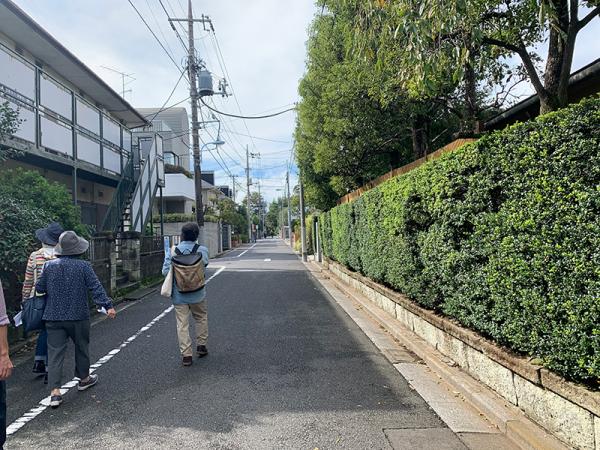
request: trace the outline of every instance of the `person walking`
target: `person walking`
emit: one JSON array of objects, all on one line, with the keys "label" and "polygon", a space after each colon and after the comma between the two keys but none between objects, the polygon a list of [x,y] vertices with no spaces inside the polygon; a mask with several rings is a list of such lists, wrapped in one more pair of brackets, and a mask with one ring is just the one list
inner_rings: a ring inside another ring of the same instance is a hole
[{"label": "person walking", "polygon": [[[41,275],[44,264],[48,261],[55,258],[54,250],[60,236],[64,230],[58,222],[52,222],[47,227],[36,230],[35,236],[42,244],[41,248],[31,253],[28,260],[22,291],[22,302],[35,295],[34,285]],[[47,358],[48,354],[47,345],[47,332],[45,328],[39,332],[36,347],[34,360],[33,373],[40,374],[45,374],[44,381],[47,384]]]},{"label": "person walking", "polygon": [[63,363],[69,339],[73,342],[75,349],[75,376],[79,378],[78,391],[84,391],[97,383],[98,376],[90,373],[89,341],[90,329],[90,313],[87,297],[89,291],[95,304],[105,309],[109,318],[117,316],[111,300],[107,295],[90,263],[78,258],[89,248],[89,242],[72,231],[65,231],[60,236],[55,252],[57,258],[47,262],[36,286],[36,291],[47,295],[45,310],[43,316],[48,334],[49,383],[51,390],[50,407],[57,408],[63,401],[61,393]]},{"label": "person walking", "polygon": [[199,233],[199,226],[195,223],[191,222],[183,225],[181,232],[181,242],[166,253],[162,270],[163,276],[167,276],[167,284],[171,276],[173,284],[169,287],[175,311],[179,346],[182,357],[182,366],[192,366],[193,358],[192,343],[189,328],[189,314],[193,316],[196,326],[197,357],[201,358],[207,355],[208,325],[207,313],[206,290],[204,286],[204,271],[201,275],[202,281],[202,288],[186,292],[183,286],[178,286],[177,277],[172,274],[173,269],[172,265],[178,256],[200,254],[202,263],[201,268],[202,272],[209,262],[208,249],[196,243]]},{"label": "person walking", "polygon": [[9,321],[6,311],[6,305],[2,285],[0,280],[0,450],[4,449],[4,444],[6,440],[6,421],[7,415],[6,392],[6,381],[12,373],[13,365],[10,359],[7,333]]}]

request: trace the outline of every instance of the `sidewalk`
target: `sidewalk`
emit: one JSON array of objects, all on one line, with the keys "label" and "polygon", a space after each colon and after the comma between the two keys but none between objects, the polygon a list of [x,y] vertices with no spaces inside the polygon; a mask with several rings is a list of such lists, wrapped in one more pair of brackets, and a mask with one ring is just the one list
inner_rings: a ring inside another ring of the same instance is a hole
[{"label": "sidewalk", "polygon": [[[330,296],[344,309],[395,368],[425,400],[468,449],[566,449],[564,445],[524,416],[522,412],[510,405],[495,393],[460,370],[455,363],[442,355],[427,343],[392,319],[386,312],[375,305],[355,290],[343,285],[312,258],[305,265],[315,279]],[[407,441],[416,448],[426,448],[427,439],[431,438],[431,433],[424,430],[422,435],[395,430],[386,434],[394,449],[409,448]],[[465,448],[451,446],[447,448]]]}]

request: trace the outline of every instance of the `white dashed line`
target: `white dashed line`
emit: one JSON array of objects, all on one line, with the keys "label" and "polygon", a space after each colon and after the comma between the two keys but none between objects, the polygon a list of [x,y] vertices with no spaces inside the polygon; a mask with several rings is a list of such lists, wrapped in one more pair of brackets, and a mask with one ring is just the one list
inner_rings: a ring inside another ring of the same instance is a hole
[{"label": "white dashed line", "polygon": [[[141,328],[133,335],[124,341],[116,348],[110,351],[96,362],[90,366],[90,372],[91,374],[119,353],[123,349],[163,318],[175,308],[171,305],[147,324]],[[10,424],[6,429],[7,436],[12,435],[33,419],[43,412],[49,407],[50,397],[48,396],[40,401],[38,406],[34,407]],[[70,381],[60,387],[61,395],[65,395],[67,392],[78,384],[79,379],[75,377]],[[205,281],[207,283],[220,274],[226,268],[223,266],[216,266],[220,268],[211,276]]]},{"label": "white dashed line", "polygon": [[249,251],[250,250],[254,248],[258,244],[254,244],[254,245],[247,249],[239,255],[235,256],[238,258],[239,258]]}]

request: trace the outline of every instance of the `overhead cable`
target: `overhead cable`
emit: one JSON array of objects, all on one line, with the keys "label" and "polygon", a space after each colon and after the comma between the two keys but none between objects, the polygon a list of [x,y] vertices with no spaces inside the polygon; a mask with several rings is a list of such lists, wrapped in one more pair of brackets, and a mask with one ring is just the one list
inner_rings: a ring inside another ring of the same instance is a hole
[{"label": "overhead cable", "polygon": [[266,115],[254,116],[245,116],[232,114],[223,112],[216,109],[207,104],[201,96],[200,100],[204,106],[206,106],[208,109],[221,115],[247,120],[260,119],[264,119],[274,117],[292,111],[296,110],[296,106],[289,108],[285,110],[270,114]]},{"label": "overhead cable", "polygon": [[[169,95],[159,110],[154,114],[152,118],[149,122],[152,122],[160,112],[162,112],[168,108],[165,109],[165,105],[169,102],[184,75],[185,72],[182,71],[180,76],[172,90]],[[187,98],[181,102],[186,101],[189,97]],[[145,118],[150,116],[150,114],[146,116],[145,117]],[[174,106],[169,107],[170,108]]]},{"label": "overhead cable", "polygon": [[128,0],[129,3],[150,32],[158,43],[165,53],[173,63],[178,69],[179,71],[183,72],[180,66],[173,57],[160,40],[151,27],[134,4],[133,4],[132,0]]}]

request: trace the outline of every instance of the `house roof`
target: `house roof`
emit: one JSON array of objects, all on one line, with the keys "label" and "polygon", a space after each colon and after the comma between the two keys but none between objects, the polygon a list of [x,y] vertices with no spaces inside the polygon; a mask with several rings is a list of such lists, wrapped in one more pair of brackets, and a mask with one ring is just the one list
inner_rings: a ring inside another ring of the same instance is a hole
[{"label": "house roof", "polygon": [[[586,97],[600,92],[600,58],[599,58],[575,72],[570,76],[568,91],[569,103],[574,103]],[[529,120],[539,115],[540,103],[538,95],[534,94],[487,121],[485,125],[485,130],[494,130],[501,129],[516,122]]]},{"label": "house roof", "polygon": [[133,128],[145,125],[147,122],[144,117],[80,60],[14,3],[10,0],[0,0],[0,30],[18,45],[32,55],[44,65],[50,67],[58,74],[100,105],[114,117],[124,122],[128,127]]}]

